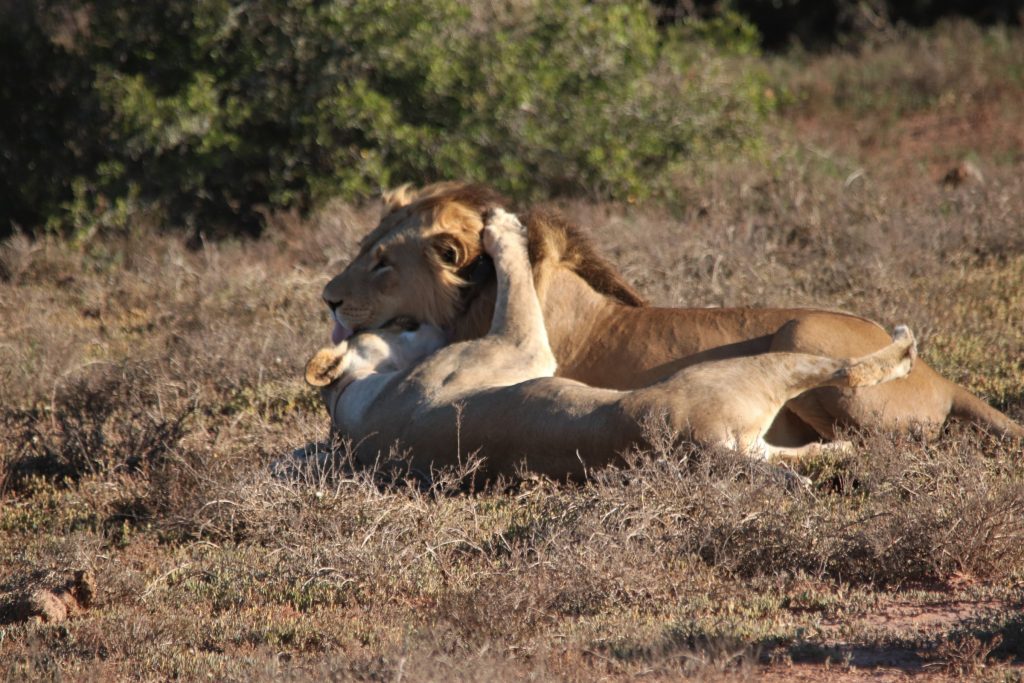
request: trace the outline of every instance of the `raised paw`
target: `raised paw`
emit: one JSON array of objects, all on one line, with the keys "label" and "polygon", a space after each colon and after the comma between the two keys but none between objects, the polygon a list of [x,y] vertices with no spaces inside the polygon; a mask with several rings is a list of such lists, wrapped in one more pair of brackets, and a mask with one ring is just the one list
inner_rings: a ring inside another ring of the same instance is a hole
[{"label": "raised paw", "polygon": [[485,252],[494,258],[498,258],[510,247],[526,250],[526,229],[514,214],[499,208],[493,210],[487,218],[483,230],[482,238]]}]

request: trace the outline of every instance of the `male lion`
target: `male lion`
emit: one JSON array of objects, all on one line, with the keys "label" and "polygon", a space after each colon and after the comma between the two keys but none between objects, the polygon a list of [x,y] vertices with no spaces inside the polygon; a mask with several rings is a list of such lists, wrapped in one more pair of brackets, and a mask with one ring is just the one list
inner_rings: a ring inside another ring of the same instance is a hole
[{"label": "male lion", "polygon": [[432,325],[394,324],[361,333],[317,353],[307,366],[307,381],[318,386],[330,385],[323,392],[334,425],[356,442],[356,458],[371,460],[394,439],[411,448],[414,469],[454,464],[461,452],[483,451],[482,476],[513,475],[520,466],[555,478],[580,477],[586,470],[613,462],[620,452],[642,441],[643,418],[652,413],[664,413],[671,428],[696,443],[732,448],[769,461],[793,459],[826,446],[814,444],[798,448],[779,448],[765,442],[764,434],[786,402],[804,391],[825,385],[846,387],[875,385],[908,375],[916,358],[913,337],[906,328],[898,328],[891,344],[860,359],[842,360],[795,353],[770,353],[703,363],[685,368],[653,386],[628,391],[594,388],[566,378],[555,378],[556,361],[548,340],[528,257],[525,230],[516,218],[498,208],[483,228],[483,248],[492,257],[497,276],[496,302],[489,331],[483,338],[446,345],[444,332]]},{"label": "male lion", "polygon": [[[785,351],[839,358],[860,357],[882,348],[890,339],[877,323],[849,314],[809,309],[766,309],[744,308],[676,309],[646,306],[634,289],[596,252],[578,229],[550,213],[535,211],[525,217],[534,279],[559,375],[599,387],[629,389],[649,385],[682,368],[705,361]],[[324,287],[323,296],[337,322],[333,339],[338,342],[353,331],[375,328],[401,315],[445,329],[453,340],[477,339],[487,331],[495,298],[494,279],[481,259],[482,211],[508,205],[498,194],[483,186],[441,182],[416,191],[405,186],[386,195],[382,221],[363,240],[357,257]],[[772,444],[793,446],[835,438],[836,429],[843,426],[906,429],[916,425],[934,436],[949,416],[964,418],[998,434],[1024,436],[1023,427],[919,361],[908,377],[871,388],[822,387],[791,399],[767,437]]]}]

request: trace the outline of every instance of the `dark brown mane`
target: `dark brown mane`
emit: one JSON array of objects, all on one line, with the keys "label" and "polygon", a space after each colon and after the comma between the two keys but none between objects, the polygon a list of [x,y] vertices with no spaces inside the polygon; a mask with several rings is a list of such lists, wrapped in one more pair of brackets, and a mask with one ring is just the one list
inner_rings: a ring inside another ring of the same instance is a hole
[{"label": "dark brown mane", "polygon": [[569,222],[559,214],[541,209],[534,209],[525,215],[524,220],[528,230],[530,262],[536,264],[547,258],[556,258],[570,267],[596,291],[611,297],[628,306],[641,307],[647,304],[639,293],[621,276],[610,262],[598,253],[589,236],[579,227]]}]

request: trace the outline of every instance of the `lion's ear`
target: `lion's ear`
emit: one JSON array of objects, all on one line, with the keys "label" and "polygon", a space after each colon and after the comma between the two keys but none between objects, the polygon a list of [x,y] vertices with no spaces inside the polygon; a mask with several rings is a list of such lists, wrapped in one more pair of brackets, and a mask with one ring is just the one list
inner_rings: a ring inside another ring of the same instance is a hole
[{"label": "lion's ear", "polygon": [[441,234],[430,238],[429,248],[434,254],[443,266],[457,270],[466,265],[470,259],[469,251],[460,239],[450,234]]},{"label": "lion's ear", "polygon": [[407,183],[394,188],[382,191],[382,203],[381,216],[382,218],[399,209],[412,203],[419,194],[411,184]]}]

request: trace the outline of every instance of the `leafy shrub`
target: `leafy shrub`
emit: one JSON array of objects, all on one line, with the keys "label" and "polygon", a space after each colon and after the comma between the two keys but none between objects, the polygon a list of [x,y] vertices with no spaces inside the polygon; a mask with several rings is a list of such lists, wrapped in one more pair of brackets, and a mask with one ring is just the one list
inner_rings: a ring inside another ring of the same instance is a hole
[{"label": "leafy shrub", "polygon": [[644,1],[474,3],[467,0],[255,0],[245,3],[216,0],[133,3],[115,0],[47,0],[0,15],[0,91],[13,106],[0,114],[0,122],[12,137],[4,142],[0,173],[12,185],[0,191],[0,231],[13,221],[31,230],[40,224],[80,233],[124,224],[124,216],[136,206],[156,204],[174,221],[207,231],[216,223],[255,228],[263,207],[306,207],[326,197],[362,195],[395,183],[457,177],[486,180],[519,197],[567,193],[626,198],[651,192],[675,162],[751,139],[769,102],[750,69],[722,69],[724,56],[756,52],[757,34],[735,15],[659,32],[652,9]]}]

